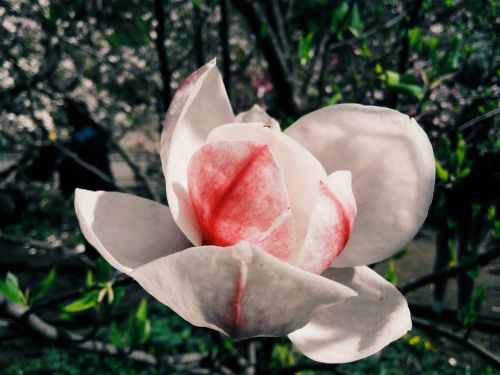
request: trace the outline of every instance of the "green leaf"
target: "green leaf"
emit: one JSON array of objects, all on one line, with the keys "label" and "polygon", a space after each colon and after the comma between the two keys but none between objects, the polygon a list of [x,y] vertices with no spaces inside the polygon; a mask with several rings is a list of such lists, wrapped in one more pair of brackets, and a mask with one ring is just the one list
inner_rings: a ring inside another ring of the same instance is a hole
[{"label": "green leaf", "polygon": [[91,287],[94,283],[94,276],[92,270],[88,269],[86,274],[85,285],[87,287]]},{"label": "green leaf", "polygon": [[459,64],[459,59],[461,51],[462,45],[462,39],[460,35],[455,35],[450,46],[445,54],[439,63],[438,70],[438,74],[440,75],[448,73],[457,69]]},{"label": "green leaf", "polygon": [[388,70],[380,77],[384,80],[387,87],[397,92],[407,95],[411,96],[420,101],[424,95],[424,88],[420,85],[416,83],[418,81],[412,76],[406,75],[402,76],[398,73],[394,71]]},{"label": "green leaf", "polygon": [[396,270],[395,265],[394,259],[390,258],[392,259],[389,259],[388,268],[385,273],[385,275],[384,275],[387,280],[394,285],[397,285],[398,283],[398,279]]},{"label": "green leaf", "polygon": [[109,337],[112,344],[118,348],[123,348],[127,346],[127,341],[128,341],[125,335],[123,334],[122,333],[118,327],[115,322],[113,322],[110,327],[110,333]]},{"label": "green leaf", "polygon": [[9,272],[8,272],[5,279],[5,282],[11,286],[15,288],[19,288],[19,283],[17,277],[13,274]]},{"label": "green leaf", "polygon": [[68,304],[63,307],[63,311],[69,313],[75,313],[85,311],[93,308],[98,305],[98,299],[99,291],[94,290],[87,293],[81,298],[74,301]]},{"label": "green leaf", "polygon": [[95,282],[99,283],[103,283],[107,282],[112,279],[112,274],[113,270],[111,266],[105,259],[101,257],[97,261],[97,267],[95,271]]},{"label": "green leaf", "polygon": [[420,29],[419,27],[415,27],[411,29],[410,29],[408,33],[408,36],[409,46],[412,51],[416,51],[419,49],[421,42],[421,34]]},{"label": "green leaf", "polygon": [[143,321],[147,320],[147,301],[146,299],[142,299],[139,305],[135,315],[137,320],[140,322],[145,322]]},{"label": "green leaf", "polygon": [[307,35],[299,39],[298,52],[298,54],[301,64],[304,65],[308,63],[312,56],[313,36],[314,36],[313,32],[309,32]]},{"label": "green leaf", "polygon": [[326,100],[324,105],[327,106],[337,104],[341,99],[342,101],[342,94],[339,92],[337,93],[328,99]]},{"label": "green leaf", "polygon": [[485,298],[486,292],[486,288],[481,285],[476,288],[468,304],[464,309],[464,313],[462,321],[463,326],[472,326],[476,320],[480,312]]},{"label": "green leaf", "polygon": [[362,57],[366,58],[370,58],[372,55],[372,54],[368,45],[364,40],[361,44],[361,53]]},{"label": "green leaf", "polygon": [[357,3],[354,3],[351,12],[349,28],[348,28],[355,37],[359,37],[361,34],[363,27],[363,25],[360,17],[359,10]]},{"label": "green leaf", "polygon": [[26,304],[25,297],[22,291],[21,290],[10,283],[5,281],[0,281],[0,294],[4,295],[6,299],[12,302],[25,305]]},{"label": "green leaf", "polygon": [[263,39],[267,39],[269,36],[269,32],[268,27],[264,24],[263,23],[260,27],[259,33],[261,38]]},{"label": "green leaf", "polygon": [[332,33],[339,37],[343,30],[345,26],[344,27],[345,24],[344,20],[348,12],[349,8],[349,6],[347,2],[342,2],[339,6],[333,13],[332,19],[331,26]]},{"label": "green leaf", "polygon": [[196,8],[200,10],[201,10],[202,7],[201,0],[191,0],[192,5]]},{"label": "green leaf", "polygon": [[137,342],[141,344],[147,341],[151,333],[151,323],[147,316],[147,300],[143,299],[139,305],[135,313],[131,318],[128,323],[128,330],[132,338],[132,342]]},{"label": "green leaf", "polygon": [[438,179],[439,179],[446,182],[449,180],[449,173],[442,165],[438,160],[435,161],[436,165],[436,172]]},{"label": "green leaf", "polygon": [[50,288],[53,284],[56,278],[57,273],[56,268],[52,268],[51,270],[43,280],[34,288],[33,289],[31,295],[31,302],[34,302],[44,297]]}]

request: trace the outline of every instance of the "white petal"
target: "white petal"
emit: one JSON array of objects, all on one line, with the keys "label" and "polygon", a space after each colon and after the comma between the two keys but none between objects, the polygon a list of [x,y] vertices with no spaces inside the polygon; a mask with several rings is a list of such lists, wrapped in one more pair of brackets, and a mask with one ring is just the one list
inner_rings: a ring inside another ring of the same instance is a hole
[{"label": "white petal", "polygon": [[328,172],[344,169],[352,171],[353,181],[353,190],[358,209],[356,220],[350,239],[345,249],[331,266],[344,267],[369,264],[383,260],[404,247],[416,233],[426,217],[433,193],[435,168],[432,147],[425,133],[414,120],[396,111],[384,108],[348,104],[327,107],[302,117],[285,132],[299,142],[318,158]]},{"label": "white petal", "polygon": [[220,74],[215,65],[214,59],[188,77],[179,87],[174,97],[167,113],[161,139],[161,149],[160,153],[163,170],[166,180],[166,187],[169,206],[175,221],[191,242],[196,245],[201,245],[201,234],[187,197],[187,166],[194,152],[205,143],[206,138],[211,130],[220,125],[234,121],[234,115]]},{"label": "white petal", "polygon": [[208,135],[208,142],[214,142],[220,140],[247,140],[269,145],[283,173],[291,207],[295,228],[297,242],[301,242],[306,233],[310,214],[315,203],[319,182],[326,178],[326,172],[316,158],[294,140],[282,133],[274,131],[262,123],[228,124],[217,128]]},{"label": "white petal", "polygon": [[191,245],[175,224],[168,208],[156,202],[132,195],[115,192],[92,191],[80,189],[75,190],[75,208],[82,232],[87,239],[113,267],[125,273],[129,273],[136,268],[161,257],[177,252]]},{"label": "white petal", "polygon": [[326,305],[333,304],[356,295],[353,291],[340,284],[322,277],[301,270],[275,258],[254,245],[244,242],[230,247],[217,247],[213,246],[195,247],[157,260],[137,269],[131,274],[141,285],[147,291],[193,325],[211,328],[236,338],[245,338],[257,336],[278,336],[287,334],[305,325],[316,311]]},{"label": "white petal", "polygon": [[353,289],[358,292],[358,296],[326,308],[317,313],[306,326],[288,335],[290,339],[299,350],[313,360],[328,363],[343,363],[358,360],[376,353],[393,341],[399,338],[411,329],[411,316],[405,299],[395,287],[368,267],[361,267],[338,269],[331,268],[324,272],[323,276],[341,283]]},{"label": "white petal", "polygon": [[280,125],[277,120],[267,114],[259,105],[255,104],[250,110],[244,112],[240,112],[236,117],[236,121],[240,123],[247,123],[262,122],[267,126],[274,130],[281,131]]},{"label": "white petal", "polygon": [[292,255],[290,262],[307,271],[319,274],[329,267],[344,248],[350,236],[356,214],[356,205],[351,186],[351,173],[347,171],[336,171],[318,186],[317,199],[310,218],[306,237],[302,246]]}]

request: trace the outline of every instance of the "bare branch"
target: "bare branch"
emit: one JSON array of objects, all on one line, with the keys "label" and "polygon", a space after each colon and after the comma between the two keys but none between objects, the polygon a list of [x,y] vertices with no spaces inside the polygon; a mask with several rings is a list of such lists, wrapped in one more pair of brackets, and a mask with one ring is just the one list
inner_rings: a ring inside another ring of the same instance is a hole
[{"label": "bare branch", "polygon": [[41,338],[60,343],[66,343],[83,350],[91,352],[100,353],[112,356],[120,357],[150,365],[164,365],[168,368],[172,368],[178,370],[186,370],[195,363],[199,363],[203,358],[203,355],[199,353],[188,353],[177,355],[156,357],[146,352],[139,350],[131,350],[127,352],[108,343],[96,340],[91,340],[85,341],[85,337],[81,335],[50,324],[46,322],[38,316],[34,314],[28,314],[28,308],[24,306],[9,301],[2,295],[0,295],[0,309],[9,317]]},{"label": "bare branch", "polygon": [[165,14],[164,5],[162,0],[154,0],[155,16],[157,22],[156,33],[156,37],[155,41],[159,63],[160,63],[160,71],[162,79],[162,106],[161,104],[162,111],[165,111],[172,97],[170,85],[171,78],[170,77],[170,72],[167,59],[167,54],[165,46]]},{"label": "bare branch", "polygon": [[91,267],[95,267],[95,262],[84,254],[79,253],[72,249],[65,246],[60,245],[54,246],[42,241],[37,240],[29,238],[23,237],[14,236],[6,234],[0,231],[0,240],[10,243],[14,244],[25,245],[36,248],[47,250],[56,251],[60,251],[63,255],[68,256],[78,256],[84,264]]},{"label": "bare branch", "polygon": [[466,348],[475,354],[495,367],[500,369],[500,358],[493,353],[488,350],[475,342],[469,339],[463,337],[443,327],[441,327],[434,322],[432,322],[416,317],[412,317],[412,320],[415,325],[416,326],[427,331],[444,337]]},{"label": "bare branch", "polygon": [[500,248],[496,248],[496,249],[486,252],[466,261],[455,267],[443,269],[433,272],[427,274],[418,278],[411,280],[399,288],[402,294],[406,294],[412,291],[437,281],[453,277],[461,274],[476,267],[485,265],[497,258],[500,257]]},{"label": "bare branch", "polygon": [[[13,303],[9,301],[2,295],[0,295],[0,308],[8,317],[22,323],[33,332],[40,337],[53,341],[63,342],[67,342],[71,343],[75,341],[81,341],[83,337],[81,335],[68,331],[62,329],[49,324],[33,313],[25,319],[21,319],[25,316],[25,314],[29,309],[21,305]],[[110,344],[95,340],[82,342],[75,345],[75,347],[88,351],[105,354],[113,356],[124,356],[121,350]],[[136,361],[152,365],[158,364],[158,359],[151,355],[145,352],[137,350],[133,350],[128,354],[127,358]]]},{"label": "bare branch", "polygon": [[156,195],[150,185],[147,178],[143,175],[139,167],[130,157],[124,149],[115,141],[111,141],[111,145],[129,167],[133,173],[137,181],[139,181],[145,190],[146,196],[147,198],[158,201]]},{"label": "bare branch", "polygon": [[478,123],[488,119],[497,115],[500,113],[500,108],[495,109],[475,118],[458,127],[458,130],[461,131],[465,130],[477,124]]},{"label": "bare branch", "polygon": [[277,37],[259,3],[248,1],[240,1],[232,0],[233,5],[242,15],[247,21],[255,36],[264,56],[268,63],[269,71],[274,87],[277,93],[276,98],[278,104],[285,113],[294,117],[298,116],[299,110],[299,105],[295,96],[295,84],[289,67]]}]

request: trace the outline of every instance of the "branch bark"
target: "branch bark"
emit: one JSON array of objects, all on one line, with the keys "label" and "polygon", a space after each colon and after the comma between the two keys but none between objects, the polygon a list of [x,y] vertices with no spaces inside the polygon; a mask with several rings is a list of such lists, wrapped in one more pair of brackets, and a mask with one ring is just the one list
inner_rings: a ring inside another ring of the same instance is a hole
[{"label": "branch bark", "polygon": [[155,43],[159,62],[160,64],[160,71],[162,79],[162,92],[161,94],[163,102],[161,108],[164,113],[171,100],[172,94],[170,86],[171,76],[168,63],[165,45],[166,32],[165,29],[165,15],[164,4],[162,0],[154,0],[155,16],[157,22]]},{"label": "branch bark", "polygon": [[466,348],[475,354],[479,357],[486,361],[496,368],[500,368],[500,358],[493,353],[488,350],[475,342],[471,340],[458,335],[452,331],[438,325],[437,326],[435,322],[431,322],[420,318],[412,317],[413,323],[419,328],[427,331],[444,337]]},{"label": "branch bark", "polygon": [[121,157],[128,166],[133,173],[135,178],[140,182],[143,187],[145,191],[146,197],[153,200],[158,201],[157,197],[150,185],[147,179],[142,173],[140,169],[134,162],[127,153],[116,141],[111,141],[111,145]]},{"label": "branch bark", "polygon": [[247,21],[268,64],[269,71],[276,93],[277,104],[284,113],[293,117],[297,117],[299,112],[299,105],[296,101],[295,94],[295,87],[291,70],[287,64],[285,55],[280,46],[279,41],[265,14],[261,8],[259,3],[245,0],[233,0],[232,3],[235,8],[239,10],[242,15]]},{"label": "branch bark", "polygon": [[495,259],[500,257],[500,248],[494,249],[479,255],[455,267],[443,269],[433,272],[427,274],[418,278],[411,280],[407,283],[399,288],[401,293],[406,294],[412,291],[437,281],[453,277],[461,274],[476,267],[485,265]]},{"label": "branch bark", "polygon": [[[31,314],[27,318],[23,318],[29,309],[21,305],[13,303],[9,301],[2,295],[0,295],[0,309],[10,318],[21,323],[27,328],[38,336],[49,340],[64,343],[71,343],[77,341],[81,341],[75,347],[88,351],[105,354],[113,356],[123,356],[124,354],[121,350],[110,344],[95,340],[82,342],[83,336],[54,326],[47,323],[35,314]],[[151,365],[158,365],[158,359],[150,354],[137,350],[133,350],[128,354],[127,358],[135,361],[145,363]]]}]

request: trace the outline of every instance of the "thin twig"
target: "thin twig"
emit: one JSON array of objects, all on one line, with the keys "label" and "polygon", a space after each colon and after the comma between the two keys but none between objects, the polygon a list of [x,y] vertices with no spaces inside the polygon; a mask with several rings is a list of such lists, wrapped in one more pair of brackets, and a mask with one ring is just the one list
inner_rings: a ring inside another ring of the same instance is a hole
[{"label": "thin twig", "polygon": [[77,154],[73,152],[59,142],[52,142],[51,144],[64,154],[75,162],[82,167],[88,170],[93,173],[104,181],[111,185],[115,190],[119,191],[133,193],[128,189],[120,187],[115,183],[113,179],[96,167],[80,158]]},{"label": "thin twig", "polygon": [[64,255],[69,256],[78,256],[84,264],[91,267],[95,267],[95,262],[84,254],[82,254],[68,247],[61,245],[51,245],[46,242],[25,237],[15,236],[4,233],[0,231],[0,240],[10,243],[15,244],[23,245],[36,248],[53,251],[61,251]]},{"label": "thin twig", "polygon": [[399,288],[402,294],[406,294],[412,291],[437,281],[442,280],[456,276],[476,267],[484,265],[499,257],[500,257],[500,248],[498,248],[479,255],[469,260],[465,261],[456,267],[443,269],[432,272],[418,278],[411,280]]},{"label": "thin twig", "polygon": [[475,118],[458,127],[458,130],[461,131],[465,130],[477,124],[478,123],[488,119],[497,115],[500,113],[500,108],[495,109]]},{"label": "thin twig", "polygon": [[[71,343],[82,340],[82,336],[78,334],[54,326],[47,323],[35,314],[31,314],[27,319],[23,318],[28,309],[22,305],[10,302],[2,295],[0,295],[0,308],[10,318],[22,323],[33,332],[39,336],[52,341],[67,342]],[[122,356],[122,351],[113,345],[95,340],[83,342],[74,345],[83,350],[115,356]],[[157,358],[143,351],[132,350],[126,358],[136,361],[152,365],[159,363]]]},{"label": "thin twig", "polygon": [[140,350],[131,350],[127,352],[108,343],[96,340],[84,341],[85,337],[75,333],[47,323],[38,316],[34,314],[27,315],[28,308],[24,306],[9,301],[2,295],[0,295],[0,310],[4,312],[9,318],[14,320],[38,336],[51,341],[62,343],[66,343],[83,350],[91,352],[100,353],[112,356],[123,357],[130,360],[156,366],[161,364],[180,371],[187,370],[187,367],[199,362],[203,359],[203,355],[199,353],[187,353],[178,355],[157,357]]},{"label": "thin twig", "polygon": [[140,182],[144,189],[146,194],[147,198],[158,201],[156,195],[150,185],[147,178],[144,176],[139,167],[130,157],[124,149],[116,142],[112,140],[111,145],[115,150],[119,154],[123,160],[128,166],[133,173],[136,180]]},{"label": "thin twig", "polygon": [[488,350],[477,343],[469,339],[463,337],[453,332],[448,329],[441,327],[434,322],[429,321],[416,317],[412,317],[412,320],[415,325],[416,326],[427,331],[444,337],[468,349],[479,357],[486,361],[495,367],[500,369],[500,358],[493,353]]}]

